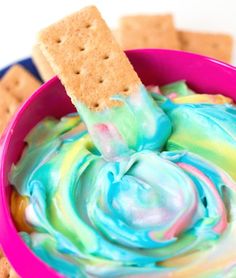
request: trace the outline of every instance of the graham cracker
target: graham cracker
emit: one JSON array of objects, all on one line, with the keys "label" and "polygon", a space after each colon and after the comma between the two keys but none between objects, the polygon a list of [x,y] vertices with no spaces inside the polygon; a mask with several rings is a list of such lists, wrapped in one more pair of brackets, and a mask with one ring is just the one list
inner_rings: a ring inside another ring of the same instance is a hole
[{"label": "graham cracker", "polygon": [[215,58],[222,61],[230,63],[232,58],[233,40],[231,36],[226,34],[214,33],[195,32],[180,30],[178,34],[181,45],[182,50],[196,53],[204,55]]},{"label": "graham cracker", "polygon": [[21,65],[17,64],[13,66],[12,66],[2,78],[0,82],[1,86],[10,94],[20,101],[21,102],[27,99],[34,91],[40,87],[41,83],[29,72],[23,67]]},{"label": "graham cracker", "polygon": [[41,31],[39,35],[39,45],[44,55],[49,62],[54,72],[58,75],[68,94],[75,105],[78,101],[85,104],[89,108],[93,110],[101,110],[107,107],[118,105],[118,101],[111,100],[111,97],[116,94],[129,95],[138,90],[141,82],[128,59],[116,41],[107,25],[105,23],[96,7],[92,6],[83,9],[69,16]]},{"label": "graham cracker", "polygon": [[0,134],[3,132],[7,125],[10,120],[16,111],[19,105],[20,104],[18,100],[2,87],[0,83],[0,108],[1,106],[0,115]]},{"label": "graham cracker", "polygon": [[177,32],[175,28],[172,15],[167,14],[165,15],[141,15],[125,16],[120,19],[120,38],[121,46],[125,49],[150,48],[180,49],[180,46]]},{"label": "graham cracker", "polygon": [[40,49],[39,45],[36,44],[33,48],[32,51],[32,57],[33,61],[37,68],[39,72],[41,77],[45,82],[51,79],[55,75],[50,65],[47,60],[44,56]]},{"label": "graham cracker", "polygon": [[18,278],[18,276],[15,272],[13,268],[11,266],[7,259],[4,255],[1,249],[0,250],[0,278]]}]

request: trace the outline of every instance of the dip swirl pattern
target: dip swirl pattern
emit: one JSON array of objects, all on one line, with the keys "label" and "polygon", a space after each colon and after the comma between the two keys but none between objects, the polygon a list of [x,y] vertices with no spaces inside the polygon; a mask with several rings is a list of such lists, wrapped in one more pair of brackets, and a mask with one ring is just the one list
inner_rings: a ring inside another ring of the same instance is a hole
[{"label": "dip swirl pattern", "polygon": [[[138,124],[146,114],[148,119],[155,120],[155,127],[145,131],[148,136],[139,136],[136,124],[134,133],[139,139],[133,140],[130,136],[126,141],[124,129],[121,138],[113,132],[109,139],[121,140],[112,151],[94,145],[94,141],[90,135],[84,127],[79,116],[74,114],[69,115],[59,120],[52,118],[46,118],[31,131],[26,138],[27,145],[19,162],[12,168],[10,181],[20,195],[28,198],[28,204],[24,212],[28,224],[35,230],[31,233],[21,230],[21,236],[33,251],[43,260],[60,273],[69,277],[102,277],[137,276],[164,277],[170,274],[177,278],[183,275],[190,275],[199,268],[199,275],[207,275],[212,278],[221,273],[226,275],[236,260],[231,241],[236,232],[236,189],[235,174],[236,156],[229,155],[236,152],[236,109],[232,103],[201,103],[200,99],[195,98],[195,104],[185,104],[181,95],[181,103],[156,94],[146,94],[144,90],[142,98],[134,102],[146,100],[142,113],[136,113]],[[133,112],[128,100],[125,105],[124,114]],[[216,141],[221,143],[222,153],[214,148]],[[207,257],[211,269],[206,268],[204,261]],[[97,122],[96,133],[102,127]],[[119,124],[112,126],[119,131]],[[187,134],[196,136],[187,139]],[[123,152],[119,157],[119,146]],[[126,134],[133,134],[132,128]],[[111,160],[111,154],[115,154],[115,158]]]}]

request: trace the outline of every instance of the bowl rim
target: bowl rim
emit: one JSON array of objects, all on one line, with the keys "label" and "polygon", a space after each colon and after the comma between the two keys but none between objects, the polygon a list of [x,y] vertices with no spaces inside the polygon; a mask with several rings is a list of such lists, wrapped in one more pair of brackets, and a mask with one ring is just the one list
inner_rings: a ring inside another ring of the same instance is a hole
[{"label": "bowl rim", "polygon": [[[1,159],[0,168],[0,209],[5,217],[5,222],[7,219],[6,228],[11,236],[12,235],[21,240],[17,243],[21,245],[20,251],[24,250],[23,254],[32,255],[34,262],[40,262],[40,265],[45,268],[45,274],[44,276],[42,272],[37,274],[33,271],[34,277],[49,277],[45,275],[50,275],[50,277],[58,277],[62,276],[48,266],[36,256],[24,242],[20,237],[16,230],[11,217],[9,217],[9,205],[5,197],[5,190],[6,184],[4,184],[5,170],[5,163],[11,139],[12,129],[17,125],[19,120],[24,112],[29,106],[33,100],[37,99],[39,95],[43,92],[46,87],[51,86],[61,81],[55,76],[44,84],[32,94],[32,96],[24,102],[12,119],[8,126],[4,132],[0,140],[0,155]],[[143,52],[151,54],[155,52],[155,55],[164,53],[167,55],[170,53],[180,56],[182,55],[186,60],[186,58],[193,59],[200,59],[200,61],[207,60],[212,63],[221,65],[223,68],[227,68],[231,70],[236,74],[236,67],[212,58],[197,54],[176,50],[158,49],[152,48],[150,49],[141,49],[129,50],[125,51],[127,55],[132,54],[138,55]],[[5,243],[0,243],[4,251],[6,251],[6,256],[10,258],[14,267],[19,271],[20,267],[20,260],[16,260],[16,254],[14,260],[12,255],[14,250],[8,251]],[[0,240],[2,240],[1,229],[0,230]]]}]

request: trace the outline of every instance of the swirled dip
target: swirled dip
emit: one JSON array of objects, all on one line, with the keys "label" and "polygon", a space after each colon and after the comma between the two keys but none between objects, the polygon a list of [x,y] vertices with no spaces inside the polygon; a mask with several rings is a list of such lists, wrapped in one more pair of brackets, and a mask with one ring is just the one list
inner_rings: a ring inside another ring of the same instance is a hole
[{"label": "swirled dip", "polygon": [[12,214],[18,229],[22,237],[35,254],[60,273],[68,277],[236,277],[236,142],[236,109],[231,99],[220,95],[198,95],[188,88],[184,82],[178,82],[161,88],[151,87],[152,94],[142,88],[138,97],[120,98],[124,105],[104,112],[90,112],[84,106],[79,108],[88,128],[89,133],[77,114],[67,115],[61,119],[47,118],[34,127],[25,139],[27,145],[19,162],[12,168],[10,180],[15,189],[12,195]]}]

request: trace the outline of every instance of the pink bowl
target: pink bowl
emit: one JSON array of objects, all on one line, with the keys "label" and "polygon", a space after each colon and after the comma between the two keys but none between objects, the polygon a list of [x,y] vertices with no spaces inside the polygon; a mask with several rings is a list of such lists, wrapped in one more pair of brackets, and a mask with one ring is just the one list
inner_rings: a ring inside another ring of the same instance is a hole
[{"label": "pink bowl", "polygon": [[[56,76],[54,78],[39,88],[28,100],[21,108],[10,124],[3,137],[0,153],[1,157],[0,174],[0,217],[1,221],[0,236],[0,242],[4,251],[15,269],[20,276],[25,278],[50,277],[59,277],[59,275],[35,256],[18,235],[10,215],[9,205],[10,187],[8,181],[8,177],[11,165],[18,161],[24,147],[23,140],[32,127],[45,117],[50,115],[59,118],[64,115],[75,110],[65,92],[64,88]],[[127,51],[127,55],[144,84],[148,85],[153,84],[157,84],[161,85],[183,79],[187,81],[191,88],[199,92],[212,93],[212,94],[221,93],[236,100],[236,68],[218,61],[201,56],[177,51],[150,49],[148,50],[139,50]]]}]

